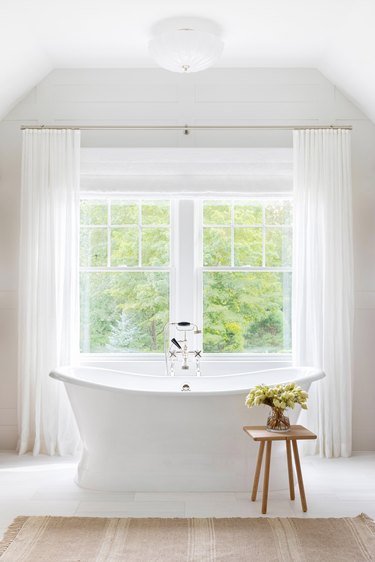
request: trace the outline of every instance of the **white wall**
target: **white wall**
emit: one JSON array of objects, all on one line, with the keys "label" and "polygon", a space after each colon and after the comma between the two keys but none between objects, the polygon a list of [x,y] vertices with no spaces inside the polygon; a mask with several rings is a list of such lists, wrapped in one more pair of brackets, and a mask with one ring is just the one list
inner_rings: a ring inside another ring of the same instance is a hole
[{"label": "white wall", "polygon": [[[17,362],[16,339],[16,282],[21,149],[20,124],[200,124],[353,124],[353,172],[356,296],[354,383],[354,449],[359,450],[375,450],[374,412],[375,394],[375,369],[373,365],[375,336],[375,127],[354,105],[347,100],[317,71],[306,69],[216,69],[193,75],[177,75],[161,70],[56,70],[30,92],[0,124],[0,448],[14,448],[16,444]],[[198,132],[186,136],[179,132],[101,132],[83,132],[83,146],[291,146],[291,133],[283,131],[225,132]]]}]

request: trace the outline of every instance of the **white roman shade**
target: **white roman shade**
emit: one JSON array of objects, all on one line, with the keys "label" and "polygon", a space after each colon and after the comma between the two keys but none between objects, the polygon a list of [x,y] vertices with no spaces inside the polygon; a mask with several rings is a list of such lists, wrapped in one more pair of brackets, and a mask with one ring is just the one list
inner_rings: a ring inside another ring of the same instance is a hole
[{"label": "white roman shade", "polygon": [[172,148],[81,148],[81,191],[88,193],[133,193],[138,195],[143,193],[184,194],[198,196],[213,193],[244,194],[284,194],[291,193],[293,189],[293,159],[292,148]]}]

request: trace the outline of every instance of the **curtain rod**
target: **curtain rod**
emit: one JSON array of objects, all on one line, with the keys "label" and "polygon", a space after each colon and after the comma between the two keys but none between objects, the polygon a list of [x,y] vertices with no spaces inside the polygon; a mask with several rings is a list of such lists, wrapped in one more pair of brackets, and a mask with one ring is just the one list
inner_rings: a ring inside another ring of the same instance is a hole
[{"label": "curtain rod", "polygon": [[60,130],[67,129],[87,131],[92,130],[125,130],[134,131],[138,130],[142,131],[177,131],[181,130],[187,136],[190,131],[217,130],[295,130],[318,129],[327,129],[336,130],[341,129],[348,130],[352,130],[352,125],[307,125],[303,126],[293,125],[208,125],[120,125],[60,125],[56,126],[52,125],[33,125],[29,126],[23,125],[20,130],[32,129],[41,130],[55,129]]}]

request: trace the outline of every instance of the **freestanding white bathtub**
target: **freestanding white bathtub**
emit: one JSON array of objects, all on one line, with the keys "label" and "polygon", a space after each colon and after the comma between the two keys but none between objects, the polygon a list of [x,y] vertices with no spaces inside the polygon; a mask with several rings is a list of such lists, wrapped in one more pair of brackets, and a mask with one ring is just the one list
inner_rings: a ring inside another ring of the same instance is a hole
[{"label": "freestanding white bathtub", "polygon": [[[250,438],[241,430],[244,425],[264,425],[269,409],[265,407],[248,409],[245,405],[245,398],[249,389],[258,384],[273,384],[294,381],[307,391],[312,382],[324,377],[324,373],[318,369],[292,367],[230,375],[204,376],[204,372],[215,372],[215,363],[202,362],[202,377],[186,376],[145,375],[94,367],[61,367],[51,372],[50,376],[64,382],[78,425],[83,445],[82,457],[78,467],[77,482],[80,486],[97,490],[122,491],[245,491],[250,489],[257,448]],[[275,489],[288,486],[283,477],[286,472],[285,467],[278,468],[277,462],[285,463],[284,449],[278,454],[278,448],[273,446],[270,485]],[[297,409],[290,411],[291,422],[296,423],[299,412]],[[233,363],[228,362],[226,367],[235,369]],[[181,390],[186,383],[191,390]]]}]

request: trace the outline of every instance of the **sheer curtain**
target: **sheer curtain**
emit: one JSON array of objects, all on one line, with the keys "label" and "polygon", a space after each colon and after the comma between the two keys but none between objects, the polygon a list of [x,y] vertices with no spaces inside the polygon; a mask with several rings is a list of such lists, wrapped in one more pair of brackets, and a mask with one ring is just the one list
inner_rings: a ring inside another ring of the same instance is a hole
[{"label": "sheer curtain", "polygon": [[74,363],[78,350],[78,276],[79,206],[80,132],[71,130],[24,130],[23,135],[23,150],[21,204],[19,309],[19,416],[20,432],[18,449],[21,454],[31,450],[33,454],[46,453],[51,455],[74,453],[79,443],[78,433],[64,387],[49,377],[49,371],[58,365]]},{"label": "sheer curtain", "polygon": [[319,366],[326,372],[326,378],[319,383],[314,383],[311,388],[306,424],[319,435],[314,452],[327,457],[347,456],[351,455],[351,380],[353,313],[353,279],[350,130],[304,130],[294,132],[294,305],[294,364]]}]

